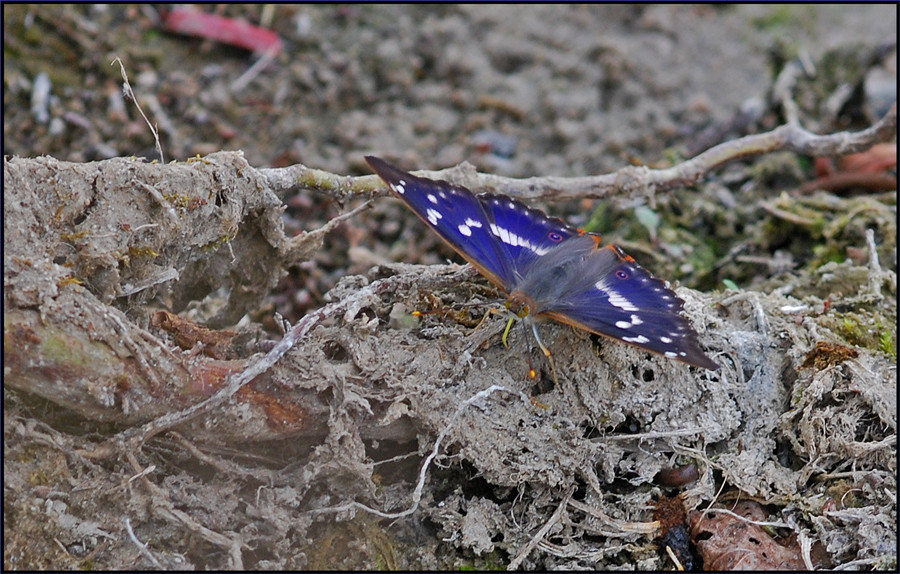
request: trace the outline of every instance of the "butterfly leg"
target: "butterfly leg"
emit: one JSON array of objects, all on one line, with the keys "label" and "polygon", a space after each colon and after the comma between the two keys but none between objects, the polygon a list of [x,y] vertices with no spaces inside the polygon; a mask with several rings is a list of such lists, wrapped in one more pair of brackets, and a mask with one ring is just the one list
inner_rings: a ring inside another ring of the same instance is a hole
[{"label": "butterfly leg", "polygon": [[[548,347],[545,346],[540,338],[537,327],[537,322],[533,321],[530,321],[534,337],[539,347],[549,362],[554,385],[558,386],[558,378],[554,360]],[[529,373],[531,378],[536,378],[536,373],[531,364],[531,356],[529,351]]]},{"label": "butterfly leg", "polygon": [[502,342],[504,347],[508,348],[509,346],[507,341],[508,335],[515,320],[515,316],[510,316],[506,327],[503,333],[502,338]]},{"label": "butterfly leg", "polygon": [[543,344],[540,338],[537,328],[537,322],[533,322],[531,324],[534,336],[541,350],[547,358],[551,358],[551,353],[549,349]]},{"label": "butterfly leg", "polygon": [[[549,361],[554,384],[558,385],[558,378],[554,360],[550,351],[543,343],[540,338],[537,328],[537,324],[533,320],[525,319],[531,325],[535,340],[542,352]],[[518,316],[515,315],[510,316],[502,337],[502,341],[505,347],[509,347],[507,339],[512,326]],[[532,347],[529,345],[527,356],[529,369],[529,377],[534,379],[538,376],[532,362],[531,351]]]}]

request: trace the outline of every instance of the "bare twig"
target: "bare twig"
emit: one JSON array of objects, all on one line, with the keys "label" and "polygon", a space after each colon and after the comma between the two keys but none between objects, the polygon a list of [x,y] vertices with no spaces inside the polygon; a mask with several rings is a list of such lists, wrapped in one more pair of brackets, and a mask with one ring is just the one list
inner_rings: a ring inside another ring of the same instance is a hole
[{"label": "bare twig", "polygon": [[553,514],[534,536],[519,552],[507,567],[507,571],[513,571],[518,569],[521,564],[531,552],[544,538],[550,530],[560,519],[575,489],[574,486],[570,486],[568,490],[561,500]]},{"label": "bare twig", "polygon": [[586,513],[617,529],[616,531],[601,531],[594,528],[590,528],[591,531],[603,534],[610,537],[618,537],[634,533],[646,535],[651,535],[656,533],[659,528],[659,521],[645,522],[633,522],[620,520],[609,516],[601,510],[590,505],[573,499],[568,499],[567,505],[575,509]]},{"label": "bare twig", "polygon": [[746,523],[756,525],[762,527],[784,528],[793,530],[795,527],[784,522],[774,522],[753,520],[738,514],[730,510],[722,508],[707,508],[702,512],[710,514],[724,514]]},{"label": "bare twig", "polygon": [[799,109],[792,96],[792,90],[798,78],[807,71],[800,59],[796,59],[789,62],[783,67],[776,80],[773,87],[773,98],[781,104],[783,113],[787,124],[792,125],[799,125]]},{"label": "bare twig", "polygon": [[217,393],[205,400],[180,411],[166,414],[144,425],[126,430],[113,438],[111,442],[120,444],[130,451],[156,434],[192,419],[222,404],[233,396],[241,388],[276,364],[297,342],[324,319],[346,312],[351,308],[357,308],[384,292],[391,290],[396,286],[396,278],[387,278],[382,280],[376,281],[345,299],[328,305],[307,315],[289,330],[283,339],[265,355],[252,362],[242,371],[228,377],[225,384]]},{"label": "bare twig", "polygon": [[150,551],[147,546],[147,545],[140,541],[135,534],[131,526],[130,519],[126,517],[124,520],[126,530],[129,537],[138,548],[141,554],[151,562],[157,569],[164,570],[163,566]]},{"label": "bare twig", "polygon": [[875,242],[874,230],[868,227],[865,231],[869,257],[868,265],[869,267],[869,283],[868,287],[872,297],[879,301],[882,297],[881,286],[885,274],[882,270],[880,264]]},{"label": "bare twig", "polygon": [[[105,443],[91,450],[77,450],[78,454],[93,459],[104,458],[121,451],[132,452],[151,437],[210,411],[228,400],[243,387],[272,367],[301,339],[324,320],[342,315],[344,321],[352,321],[360,309],[372,304],[373,300],[383,294],[394,291],[409,278],[403,275],[395,275],[374,282],[343,299],[309,313],[288,330],[283,338],[267,354],[248,362],[248,366],[240,372],[230,375],[218,392],[203,401],[179,411],[167,413],[143,425],[130,428],[120,433]],[[469,269],[460,268],[460,273],[467,274]]]},{"label": "bare twig", "polygon": [[816,569],[812,561],[811,551],[815,540],[803,529],[797,528],[796,530],[798,537],[798,541],[801,548],[801,555],[806,568],[811,571]]},{"label": "bare twig", "polygon": [[[641,166],[628,166],[610,174],[577,178],[543,177],[517,179],[477,173],[471,165],[465,162],[455,167],[437,171],[415,171],[416,174],[435,179],[447,179],[476,191],[493,191],[524,199],[557,200],[606,197],[644,193],[648,190],[661,190],[694,184],[711,171],[732,160],[784,150],[811,156],[837,156],[864,151],[877,143],[888,141],[895,137],[897,126],[896,102],[880,121],[863,131],[818,135],[804,129],[796,122],[783,125],[770,132],[751,135],[718,145],[681,164],[666,169],[652,169]],[[282,196],[304,190],[325,194],[343,200],[353,196],[384,196],[389,191],[377,176],[346,177],[300,165],[290,167],[259,170],[275,193]]]},{"label": "bare twig", "polygon": [[638,441],[685,436],[697,436],[708,430],[702,427],[695,427],[693,428],[678,429],[667,431],[656,431],[643,433],[629,434],[616,434],[600,437],[595,440],[608,441],[618,440],[625,441]]},{"label": "bare twig", "polygon": [[236,93],[241,91],[261,73],[278,55],[280,51],[280,46],[276,47],[273,47],[261,54],[257,61],[243,74],[231,83],[230,89]]},{"label": "bare twig", "polygon": [[331,231],[342,222],[353,217],[362,211],[369,208],[372,203],[368,201],[350,211],[337,216],[329,220],[326,224],[319,228],[308,232],[304,232],[296,236],[290,240],[288,248],[289,255],[285,258],[286,264],[297,263],[304,261],[311,258],[322,249],[325,235]]},{"label": "bare twig", "polygon": [[195,521],[189,514],[175,507],[165,490],[149,480],[132,452],[126,452],[126,458],[132,467],[140,476],[141,482],[148,490],[153,498],[153,502],[150,507],[154,514],[163,519],[180,524],[207,541],[229,552],[232,569],[243,570],[242,549],[243,545],[240,540],[239,535],[235,534],[233,538],[212,530]]},{"label": "bare twig", "polygon": [[259,468],[255,468],[252,472],[233,462],[214,456],[207,454],[179,433],[175,431],[171,431],[170,436],[196,459],[205,464],[215,469],[220,474],[233,477],[237,477],[249,481],[261,481],[266,482],[267,479],[271,479],[270,473],[263,469]]},{"label": "bare twig", "polygon": [[153,134],[156,148],[160,158],[160,163],[165,163],[164,156],[157,129],[149,120],[141,107],[131,86],[123,63],[120,58],[116,57],[111,64],[112,66],[118,62],[123,80],[123,89],[124,95],[132,100]]},{"label": "bare twig", "polygon": [[665,547],[667,554],[674,564],[677,570],[682,572],[686,570],[672,548],[667,544]]}]

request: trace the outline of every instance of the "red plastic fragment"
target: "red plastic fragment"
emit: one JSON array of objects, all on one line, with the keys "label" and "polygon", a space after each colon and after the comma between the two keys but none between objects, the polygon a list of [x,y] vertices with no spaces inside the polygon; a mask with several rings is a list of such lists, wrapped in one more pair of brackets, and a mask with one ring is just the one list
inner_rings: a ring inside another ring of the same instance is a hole
[{"label": "red plastic fragment", "polygon": [[276,54],[282,50],[283,42],[275,32],[251,24],[245,21],[202,12],[193,9],[175,8],[163,15],[162,27],[165,31],[212,40],[259,53],[272,52]]}]

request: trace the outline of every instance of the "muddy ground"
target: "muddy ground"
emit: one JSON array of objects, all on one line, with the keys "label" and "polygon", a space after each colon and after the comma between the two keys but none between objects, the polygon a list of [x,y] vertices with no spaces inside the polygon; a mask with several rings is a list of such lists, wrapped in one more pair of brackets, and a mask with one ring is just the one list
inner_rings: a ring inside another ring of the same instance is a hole
[{"label": "muddy ground", "polygon": [[[633,165],[668,168],[721,142],[774,129],[786,119],[774,85],[787,65],[802,71],[789,87],[803,127],[817,133],[863,130],[880,119],[896,99],[896,6],[228,6],[220,14],[273,28],[284,48],[266,67],[243,49],[162,31],[161,14],[148,6],[4,6],[4,568],[672,569],[665,545],[696,567],[844,567],[896,569],[897,520],[896,293],[896,146],[881,147],[879,170],[858,172],[834,163],[840,185],[813,158],[785,151],[733,161],[708,173],[695,185],[604,198],[530,203],[616,242],[656,275],[674,282],[704,348],[722,369],[700,370],[559,325],[540,325],[556,366],[531,353],[538,377],[528,378],[530,338],[513,328],[509,350],[500,341],[506,318],[485,313],[504,297],[458,259],[371,176],[362,156],[376,154],[410,169],[438,170],[468,161],[480,172],[512,177],[602,175]],[[113,59],[121,58],[141,108],[159,130],[164,166],[137,158],[158,159],[151,131],[132,101],[122,97],[122,75]],[[277,350],[286,328],[297,343],[265,369],[259,361]],[[165,418],[213,396],[198,417]],[[707,507],[733,511],[770,527],[760,528]],[[225,393],[238,377],[257,367],[251,383]],[[444,172],[447,179],[474,177],[463,169]],[[371,197],[371,206],[335,222]]]}]

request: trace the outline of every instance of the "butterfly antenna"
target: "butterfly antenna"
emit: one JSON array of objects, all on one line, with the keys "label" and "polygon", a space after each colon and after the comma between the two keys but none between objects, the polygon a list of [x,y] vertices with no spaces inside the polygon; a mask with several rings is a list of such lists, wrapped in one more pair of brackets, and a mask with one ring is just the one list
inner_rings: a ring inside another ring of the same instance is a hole
[{"label": "butterfly antenna", "polygon": [[475,303],[471,303],[448,305],[444,305],[428,310],[415,310],[410,313],[412,316],[417,317],[429,315],[434,315],[447,316],[469,308],[485,305],[483,302],[477,302]]},{"label": "butterfly antenna", "polygon": [[415,310],[410,313],[412,316],[417,317],[428,315],[437,314],[446,314],[451,310],[448,308],[440,308],[436,309],[428,310],[425,311]]},{"label": "butterfly antenna", "polygon": [[530,379],[537,379],[537,373],[534,367],[532,361],[532,357],[531,348],[530,345],[526,353],[528,364],[529,369],[528,370],[528,374]]}]

